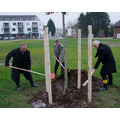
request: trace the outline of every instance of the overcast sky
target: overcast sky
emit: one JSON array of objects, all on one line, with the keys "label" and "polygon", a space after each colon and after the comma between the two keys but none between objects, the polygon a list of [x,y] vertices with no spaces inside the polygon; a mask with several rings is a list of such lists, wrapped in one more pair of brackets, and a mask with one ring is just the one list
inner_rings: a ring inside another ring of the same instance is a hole
[{"label": "overcast sky", "polygon": [[[61,28],[62,26],[62,17],[61,13],[56,13],[49,15],[47,15],[43,12],[15,12],[17,13],[13,12],[3,12],[5,13],[1,12],[0,15],[37,15],[40,19],[43,24],[44,25],[48,24],[47,23],[50,18],[54,21],[55,25],[57,28]],[[70,21],[71,22],[75,23],[80,14],[80,12],[70,12],[65,16],[65,19],[66,27]],[[107,13],[110,15],[111,22],[114,23],[118,21],[119,19],[120,21],[120,12],[111,12]]]}]

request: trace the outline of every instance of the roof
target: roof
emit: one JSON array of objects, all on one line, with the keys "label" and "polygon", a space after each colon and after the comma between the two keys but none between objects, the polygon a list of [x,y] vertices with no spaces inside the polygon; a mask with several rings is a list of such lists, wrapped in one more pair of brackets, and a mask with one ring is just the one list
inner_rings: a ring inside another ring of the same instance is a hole
[{"label": "roof", "polygon": [[120,20],[114,24],[114,27],[120,27]]},{"label": "roof", "polygon": [[38,20],[39,22],[39,20],[38,16],[34,15],[0,15],[0,21],[30,21],[28,20],[32,21],[31,20],[35,21]]},{"label": "roof", "polygon": [[35,17],[37,15],[0,15],[0,17],[8,17],[21,16],[28,16]]}]

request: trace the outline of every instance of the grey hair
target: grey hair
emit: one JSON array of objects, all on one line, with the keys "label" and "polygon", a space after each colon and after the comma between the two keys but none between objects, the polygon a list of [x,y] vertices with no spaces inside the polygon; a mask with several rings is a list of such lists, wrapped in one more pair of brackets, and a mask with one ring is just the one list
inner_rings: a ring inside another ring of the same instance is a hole
[{"label": "grey hair", "polygon": [[20,47],[25,46],[27,47],[28,46],[24,43],[22,43],[21,42]]},{"label": "grey hair", "polygon": [[99,42],[101,41],[97,40],[93,42],[93,45],[99,45],[101,43]]}]

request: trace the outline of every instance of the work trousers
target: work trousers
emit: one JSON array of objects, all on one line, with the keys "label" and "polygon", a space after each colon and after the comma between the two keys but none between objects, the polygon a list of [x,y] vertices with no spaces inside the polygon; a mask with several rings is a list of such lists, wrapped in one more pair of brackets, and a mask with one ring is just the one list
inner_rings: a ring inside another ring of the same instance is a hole
[{"label": "work trousers", "polygon": [[[56,74],[59,66],[59,62],[56,60],[54,71],[55,75]],[[64,70],[61,65],[61,75],[64,75]],[[65,65],[63,61],[62,65],[64,66]],[[58,59],[58,58],[57,57],[57,59]]]},{"label": "work trousers", "polygon": [[29,81],[31,84],[32,86],[33,84],[33,80],[32,76],[30,72],[21,71],[21,70],[12,69],[11,73],[11,77],[14,82],[16,83],[17,87],[20,87],[20,74],[23,74],[27,81],[28,79]]}]

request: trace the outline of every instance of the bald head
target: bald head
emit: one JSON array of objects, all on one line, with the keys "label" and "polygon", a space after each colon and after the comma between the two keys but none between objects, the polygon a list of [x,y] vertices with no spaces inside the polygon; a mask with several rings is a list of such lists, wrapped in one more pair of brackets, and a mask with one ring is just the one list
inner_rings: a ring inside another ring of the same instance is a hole
[{"label": "bald head", "polygon": [[100,42],[101,41],[97,40],[93,42],[93,46],[97,49],[98,49]]},{"label": "bald head", "polygon": [[22,53],[26,52],[27,46],[25,43],[21,43],[23,44],[20,44],[20,50]]}]

